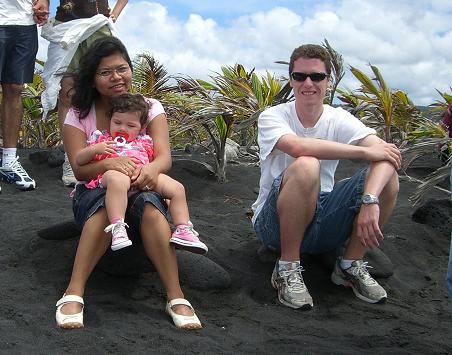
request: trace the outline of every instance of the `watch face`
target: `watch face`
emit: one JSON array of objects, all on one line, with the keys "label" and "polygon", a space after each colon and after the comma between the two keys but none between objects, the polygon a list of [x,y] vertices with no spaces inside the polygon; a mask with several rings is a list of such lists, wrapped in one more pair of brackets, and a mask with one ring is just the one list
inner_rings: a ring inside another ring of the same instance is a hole
[{"label": "watch face", "polygon": [[367,194],[362,196],[362,202],[365,204],[378,204],[378,198],[374,196],[368,195]]}]

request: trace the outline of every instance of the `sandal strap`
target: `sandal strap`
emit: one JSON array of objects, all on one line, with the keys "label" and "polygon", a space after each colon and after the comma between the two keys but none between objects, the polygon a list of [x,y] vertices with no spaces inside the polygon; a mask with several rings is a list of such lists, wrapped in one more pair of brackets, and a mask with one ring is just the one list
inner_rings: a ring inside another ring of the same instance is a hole
[{"label": "sandal strap", "polygon": [[172,307],[176,305],[185,305],[189,307],[194,311],[194,309],[190,303],[190,302],[185,299],[179,298],[178,298],[168,301],[169,306]]},{"label": "sandal strap", "polygon": [[82,297],[75,295],[64,295],[61,299],[57,301],[56,306],[57,307],[58,307],[67,303],[70,303],[75,302],[80,304],[83,306],[84,306],[84,302]]}]

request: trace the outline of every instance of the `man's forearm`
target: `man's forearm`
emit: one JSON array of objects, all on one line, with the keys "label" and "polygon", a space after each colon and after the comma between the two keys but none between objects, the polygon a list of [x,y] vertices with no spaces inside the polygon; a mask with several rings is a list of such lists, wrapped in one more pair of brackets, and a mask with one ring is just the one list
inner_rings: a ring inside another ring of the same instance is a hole
[{"label": "man's forearm", "polygon": [[396,171],[393,165],[386,161],[381,161],[377,162],[372,162],[370,165],[369,171],[365,181],[364,190],[364,194],[371,194],[377,196],[379,196],[381,192]]}]

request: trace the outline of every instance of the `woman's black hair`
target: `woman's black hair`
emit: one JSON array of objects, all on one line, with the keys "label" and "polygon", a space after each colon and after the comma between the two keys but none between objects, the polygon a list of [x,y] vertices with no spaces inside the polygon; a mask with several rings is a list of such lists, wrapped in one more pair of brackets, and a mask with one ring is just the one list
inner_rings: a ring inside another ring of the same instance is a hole
[{"label": "woman's black hair", "polygon": [[84,55],[81,57],[78,71],[75,77],[74,86],[74,94],[71,100],[72,106],[79,112],[79,120],[87,117],[93,103],[99,96],[98,90],[94,87],[94,79],[100,63],[102,59],[114,54],[119,54],[127,61],[132,71],[132,63],[126,48],[122,42],[118,38],[109,36],[107,37],[100,38],[93,42]]}]

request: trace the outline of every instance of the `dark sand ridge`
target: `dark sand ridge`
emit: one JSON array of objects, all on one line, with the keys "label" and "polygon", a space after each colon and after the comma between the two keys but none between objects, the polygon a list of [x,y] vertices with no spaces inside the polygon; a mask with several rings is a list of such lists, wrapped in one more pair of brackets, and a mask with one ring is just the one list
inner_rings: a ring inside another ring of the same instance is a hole
[{"label": "dark sand ridge", "polygon": [[[390,296],[384,305],[370,305],[356,299],[351,291],[333,285],[329,279],[330,271],[321,258],[305,258],[305,278],[314,300],[314,309],[306,313],[280,306],[270,283],[273,262],[266,262],[257,252],[259,246],[246,213],[256,197],[254,190],[258,183],[259,171],[257,167],[231,163],[228,169],[229,182],[221,185],[200,169],[187,168],[187,164],[175,162],[172,174],[186,185],[192,219],[209,247],[208,259],[193,268],[193,257],[181,251],[181,278],[186,296],[192,303],[205,327],[202,331],[187,332],[176,329],[164,311],[164,293],[156,273],[151,270],[125,277],[113,276],[98,268],[92,274],[85,296],[85,329],[80,331],[63,331],[55,328],[55,304],[69,280],[77,238],[63,241],[43,240],[37,232],[72,219],[71,202],[67,196],[70,190],[62,186],[60,179],[61,169],[30,163],[27,158],[29,151],[21,151],[23,165],[36,180],[38,187],[35,191],[21,192],[2,182],[0,229],[3,242],[0,248],[0,353],[26,353],[53,354],[65,352],[74,353],[199,353],[203,354],[268,353],[344,353],[372,353],[441,354],[452,353],[452,316],[449,312],[450,302],[444,282],[450,241],[450,219],[450,205],[445,204],[432,214],[427,211],[429,225],[412,222],[413,208],[407,200],[417,186],[402,179],[399,199],[396,209],[385,230],[386,239],[381,248],[394,264],[394,276],[380,280]],[[231,280],[230,287],[203,289],[206,270],[211,270],[209,259],[225,269]],[[348,175],[356,168],[353,162],[344,162],[338,173],[338,179]],[[425,176],[432,166],[418,166],[416,172]],[[430,197],[443,200],[448,197],[443,193],[434,190]],[[194,272],[189,272],[187,265],[192,265]],[[440,228],[445,222],[449,228]]]}]

